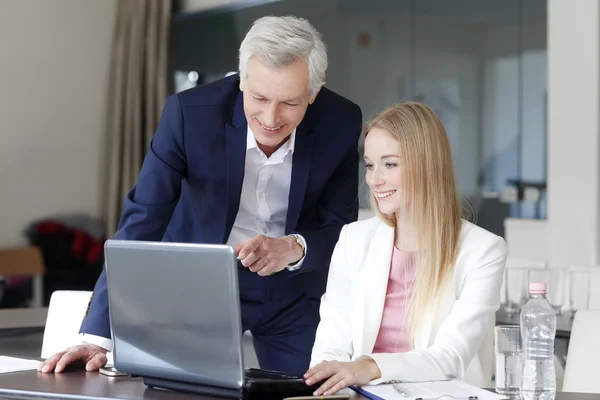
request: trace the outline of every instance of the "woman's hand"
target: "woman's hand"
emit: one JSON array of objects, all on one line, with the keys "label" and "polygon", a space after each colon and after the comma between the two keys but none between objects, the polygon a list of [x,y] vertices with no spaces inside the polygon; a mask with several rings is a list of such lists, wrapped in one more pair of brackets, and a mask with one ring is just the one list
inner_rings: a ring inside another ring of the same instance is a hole
[{"label": "woman's hand", "polygon": [[324,361],[310,369],[304,374],[304,379],[309,386],[317,382],[327,379],[314,393],[315,396],[334,394],[347,387],[353,385],[366,385],[371,381],[381,377],[381,372],[373,359],[369,358],[366,358],[350,362]]}]

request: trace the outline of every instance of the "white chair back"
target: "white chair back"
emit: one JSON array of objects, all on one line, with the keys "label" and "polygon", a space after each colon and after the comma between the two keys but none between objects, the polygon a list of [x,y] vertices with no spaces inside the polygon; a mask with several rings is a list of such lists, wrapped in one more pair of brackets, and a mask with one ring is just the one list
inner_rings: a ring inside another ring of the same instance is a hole
[{"label": "white chair back", "polygon": [[[519,268],[540,269],[544,269],[548,268],[548,264],[546,260],[542,259],[538,259],[521,257],[508,256],[506,263],[506,269]],[[501,289],[501,303],[505,304],[507,300],[506,283],[505,281],[507,276],[505,272],[503,283]],[[513,291],[511,288],[511,294]]]},{"label": "white chair back", "polygon": [[563,385],[563,391],[568,392],[578,392],[595,393],[600,394],[600,381],[598,378],[598,373],[597,362],[600,358],[600,346],[597,341],[600,336],[600,310],[581,310],[576,313],[573,324],[569,345]]},{"label": "white chair back", "polygon": [[570,297],[571,287],[571,281],[570,283],[571,276],[570,272],[577,271],[585,271],[589,273],[589,284],[587,288],[589,295],[589,309],[593,309],[600,310],[600,266],[593,266],[571,265],[567,269],[565,292],[565,306],[568,306]]},{"label": "white chair back", "polygon": [[[67,348],[81,343],[81,338],[79,335],[79,330],[87,308],[92,292],[88,291],[80,291],[60,290],[53,292],[50,300],[43,338],[41,354],[41,358],[46,359],[58,352],[63,351]],[[112,353],[107,353],[108,363],[112,365]]]}]

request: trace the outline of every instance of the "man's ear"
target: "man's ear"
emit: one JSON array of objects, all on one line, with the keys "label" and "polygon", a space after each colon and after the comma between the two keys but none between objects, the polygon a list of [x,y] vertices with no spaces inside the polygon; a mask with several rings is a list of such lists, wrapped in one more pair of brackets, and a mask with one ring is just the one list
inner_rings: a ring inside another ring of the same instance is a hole
[{"label": "man's ear", "polygon": [[242,91],[243,93],[244,89],[244,80],[240,80],[239,88],[241,92]]}]

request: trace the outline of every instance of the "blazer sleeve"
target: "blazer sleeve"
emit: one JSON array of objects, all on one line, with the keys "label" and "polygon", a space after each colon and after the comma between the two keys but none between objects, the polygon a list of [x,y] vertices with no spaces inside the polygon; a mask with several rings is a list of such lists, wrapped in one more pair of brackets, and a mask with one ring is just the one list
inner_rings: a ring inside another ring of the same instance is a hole
[{"label": "blazer sleeve", "polygon": [[462,379],[467,368],[479,349],[500,304],[500,289],[502,284],[507,252],[506,244],[502,238],[496,237],[486,250],[476,249],[481,256],[473,256],[468,260],[478,265],[468,269],[462,289],[449,314],[441,324],[432,345],[426,349],[417,349],[404,353],[386,353],[365,355],[375,360],[380,369],[382,377],[369,383],[376,384],[392,381],[422,381]]},{"label": "blazer sleeve", "polygon": [[303,262],[302,269],[328,268],[330,262],[333,249],[339,237],[341,228],[346,224],[356,221],[358,217],[358,179],[359,159],[358,144],[362,128],[362,114],[360,109],[357,105],[354,113],[346,117],[348,119],[347,138],[350,144],[341,163],[337,166],[326,187],[318,203],[318,226],[307,229],[299,226],[297,233],[303,236],[307,246],[306,257]]},{"label": "blazer sleeve", "polygon": [[[162,239],[180,195],[181,183],[187,172],[187,162],[184,149],[183,136],[183,121],[181,105],[177,94],[168,98],[155,134],[151,142],[140,172],[136,186],[127,193],[124,205],[124,210],[115,239],[159,241]],[[109,319],[106,273],[103,271],[97,281],[89,307],[79,332],[109,338],[111,337]]]},{"label": "blazer sleeve", "polygon": [[126,196],[123,214],[120,221],[119,229],[115,235],[116,239],[161,241],[179,199],[181,188],[181,183],[187,173],[187,160],[184,148],[183,121],[181,104],[177,95],[173,95],[168,98],[160,121],[143,162],[136,186]]},{"label": "blazer sleeve", "polygon": [[346,247],[347,226],[343,226],[339,239],[334,249],[329,272],[326,292],[321,299],[320,310],[320,322],[318,326],[312,352],[310,366],[311,367],[323,361],[350,361],[353,351],[352,341],[351,294],[352,289],[351,276]]}]

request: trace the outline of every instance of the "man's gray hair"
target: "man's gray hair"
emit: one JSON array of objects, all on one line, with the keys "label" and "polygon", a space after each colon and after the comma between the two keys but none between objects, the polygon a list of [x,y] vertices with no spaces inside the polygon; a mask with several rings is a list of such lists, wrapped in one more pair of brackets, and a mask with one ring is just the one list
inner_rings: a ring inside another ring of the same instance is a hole
[{"label": "man's gray hair", "polygon": [[272,68],[277,68],[287,66],[298,60],[302,60],[307,62],[309,74],[309,87],[315,94],[325,82],[325,75],[328,64],[326,48],[320,34],[306,19],[293,16],[276,17],[268,16],[256,20],[242,42],[239,51],[239,66],[240,76],[243,81],[247,76],[247,65],[250,58],[257,57],[263,65]]}]

